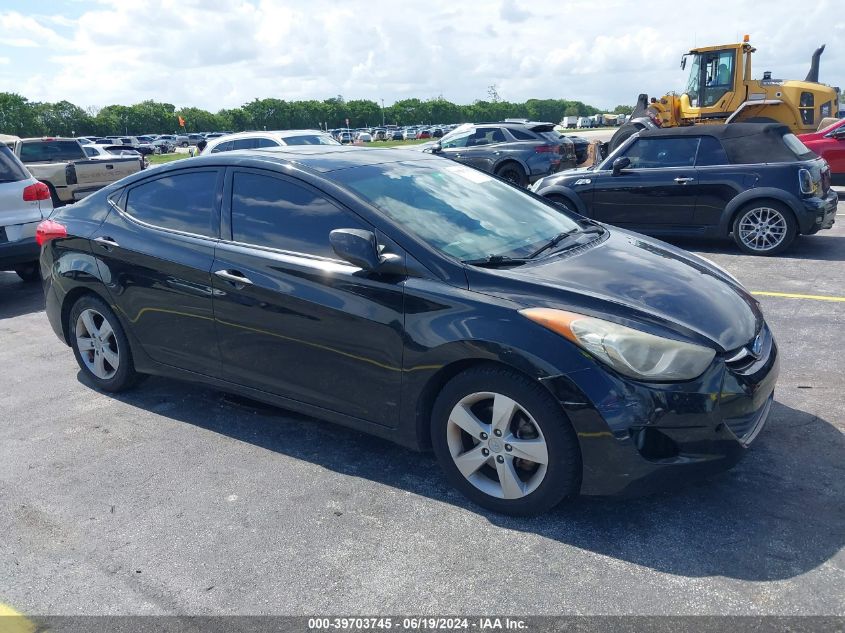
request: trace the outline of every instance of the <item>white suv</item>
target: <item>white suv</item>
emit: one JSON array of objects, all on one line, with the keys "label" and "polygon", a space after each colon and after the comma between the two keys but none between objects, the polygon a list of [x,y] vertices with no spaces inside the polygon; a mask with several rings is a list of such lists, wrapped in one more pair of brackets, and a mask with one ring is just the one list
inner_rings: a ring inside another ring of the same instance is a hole
[{"label": "white suv", "polygon": [[226,135],[212,139],[202,151],[202,155],[236,150],[283,146],[284,145],[336,145],[340,144],[327,133],[320,130],[285,130],[281,131],[264,131],[244,132]]},{"label": "white suv", "polygon": [[0,145],[0,270],[12,269],[25,281],[32,282],[40,280],[38,257],[40,250],[35,240],[36,226],[52,213],[53,208],[49,187],[35,179],[10,149],[4,145]]}]

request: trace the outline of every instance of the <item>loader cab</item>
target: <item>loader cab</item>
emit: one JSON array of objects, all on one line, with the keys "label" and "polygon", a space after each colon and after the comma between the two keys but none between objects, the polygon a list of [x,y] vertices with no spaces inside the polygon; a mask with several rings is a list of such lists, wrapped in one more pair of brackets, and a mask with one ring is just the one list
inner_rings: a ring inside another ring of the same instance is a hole
[{"label": "loader cab", "polygon": [[739,50],[735,47],[696,49],[683,56],[681,66],[685,68],[689,66],[688,82],[682,96],[681,113],[682,118],[715,117],[728,116],[729,107],[736,91],[739,56]]}]

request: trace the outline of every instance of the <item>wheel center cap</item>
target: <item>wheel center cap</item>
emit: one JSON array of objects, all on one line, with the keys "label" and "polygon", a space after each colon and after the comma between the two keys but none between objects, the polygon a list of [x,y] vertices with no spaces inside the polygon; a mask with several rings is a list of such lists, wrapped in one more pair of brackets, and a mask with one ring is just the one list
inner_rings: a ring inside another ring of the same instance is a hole
[{"label": "wheel center cap", "polygon": [[504,441],[497,437],[492,437],[489,441],[489,447],[491,451],[495,453],[499,453],[503,451],[504,445]]}]

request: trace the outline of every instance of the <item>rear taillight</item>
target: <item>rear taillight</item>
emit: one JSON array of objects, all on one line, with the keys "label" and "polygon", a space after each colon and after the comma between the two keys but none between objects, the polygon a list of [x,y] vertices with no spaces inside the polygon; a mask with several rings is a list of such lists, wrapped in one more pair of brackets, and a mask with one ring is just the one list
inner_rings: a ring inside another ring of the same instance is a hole
[{"label": "rear taillight", "polygon": [[811,195],[815,193],[816,188],[816,184],[813,180],[812,175],[809,170],[801,168],[798,173],[800,190],[803,195]]},{"label": "rear taillight", "polygon": [[558,149],[558,145],[541,145],[534,148],[535,153],[557,153]]},{"label": "rear taillight", "polygon": [[40,222],[36,229],[36,243],[40,246],[53,239],[67,237],[67,231],[65,226],[53,220],[48,219]]},{"label": "rear taillight", "polygon": [[26,187],[23,191],[23,201],[30,202],[50,199],[51,196],[50,191],[48,186],[42,182],[37,182]]}]

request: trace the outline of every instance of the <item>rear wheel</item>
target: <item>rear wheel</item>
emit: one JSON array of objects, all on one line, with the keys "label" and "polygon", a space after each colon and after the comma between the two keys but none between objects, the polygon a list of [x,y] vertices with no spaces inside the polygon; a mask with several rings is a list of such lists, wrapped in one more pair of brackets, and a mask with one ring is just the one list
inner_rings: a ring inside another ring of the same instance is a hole
[{"label": "rear wheel", "polygon": [[40,281],[40,269],[38,261],[37,261],[20,264],[14,267],[15,273],[25,282],[31,283]]},{"label": "rear wheel", "polygon": [[114,313],[105,302],[95,296],[87,295],[82,297],[75,303],[70,311],[68,329],[74,354],[79,365],[88,378],[98,389],[111,392],[121,391],[135,384],[138,376],[134,369],[129,342],[121,325]]},{"label": "rear wheel", "polygon": [[449,381],[436,400],[431,423],[433,449],[449,481],[469,499],[490,510],[513,515],[531,515],[546,512],[568,496],[576,494],[580,488],[581,470],[580,453],[574,431],[555,400],[542,386],[522,375],[504,368],[485,366],[468,370]]},{"label": "rear wheel", "polygon": [[498,168],[495,173],[498,176],[520,187],[525,187],[527,184],[527,177],[524,170],[519,164],[510,162],[511,163],[506,163]]},{"label": "rear wheel", "polygon": [[743,252],[755,255],[776,255],[787,249],[795,239],[797,232],[797,224],[792,213],[783,205],[770,201],[762,201],[749,204],[738,213],[733,223],[733,239]]}]

